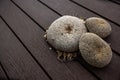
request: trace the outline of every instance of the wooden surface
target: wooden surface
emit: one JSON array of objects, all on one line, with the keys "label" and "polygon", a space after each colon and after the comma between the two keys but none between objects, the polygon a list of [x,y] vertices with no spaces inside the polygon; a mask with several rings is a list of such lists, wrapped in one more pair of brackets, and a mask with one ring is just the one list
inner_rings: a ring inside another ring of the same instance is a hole
[{"label": "wooden surface", "polygon": [[[104,0],[52,0],[0,0],[0,80],[2,79],[9,80],[89,80],[120,80],[120,43],[120,8],[119,1],[115,0],[117,1],[111,0],[112,1]],[[82,18],[86,19],[86,18],[94,16],[100,17],[105,19],[111,24],[112,28],[112,34],[105,39],[107,42],[111,44],[111,46],[113,53],[113,57],[111,63],[106,67],[101,69],[95,68],[91,66],[84,61],[80,55],[75,61],[74,61],[66,63],[62,63],[60,62],[56,59],[57,55],[54,49],[50,50],[49,48],[52,47],[48,45],[43,37],[45,33],[45,31],[50,25],[54,20],[62,16],[63,15],[73,15]]]},{"label": "wooden surface", "polygon": [[0,62],[0,79],[4,79],[8,80],[7,75],[5,73],[7,72],[5,72],[2,64]]}]

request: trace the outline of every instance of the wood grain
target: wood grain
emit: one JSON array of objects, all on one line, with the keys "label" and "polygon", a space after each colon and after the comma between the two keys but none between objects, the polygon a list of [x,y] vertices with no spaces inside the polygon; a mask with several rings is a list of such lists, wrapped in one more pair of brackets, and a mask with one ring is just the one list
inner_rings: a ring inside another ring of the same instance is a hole
[{"label": "wood grain", "polygon": [[0,64],[0,80],[8,80],[8,79],[1,65],[1,62]]},{"label": "wood grain", "polygon": [[118,0],[108,0],[116,4],[120,5],[120,1]]}]

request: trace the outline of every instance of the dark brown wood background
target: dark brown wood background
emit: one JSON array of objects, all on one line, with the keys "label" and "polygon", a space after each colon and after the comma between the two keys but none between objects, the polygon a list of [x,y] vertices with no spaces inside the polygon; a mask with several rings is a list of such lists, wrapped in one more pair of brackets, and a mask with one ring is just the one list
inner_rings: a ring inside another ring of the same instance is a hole
[{"label": "dark brown wood background", "polygon": [[[0,0],[0,80],[120,80],[120,27],[120,1],[118,0]],[[111,24],[112,28],[112,34],[105,39],[107,42],[111,44],[111,46],[113,53],[113,57],[111,63],[106,67],[101,69],[95,68],[91,66],[84,61],[81,56],[74,61],[66,63],[62,63],[60,62],[56,59],[57,55],[55,51],[56,50],[51,50],[49,49],[50,47],[46,42],[43,37],[45,33],[45,31],[50,25],[54,20],[62,16],[63,15],[72,15],[80,18],[84,18],[85,19],[93,16],[100,17],[105,19]]]}]

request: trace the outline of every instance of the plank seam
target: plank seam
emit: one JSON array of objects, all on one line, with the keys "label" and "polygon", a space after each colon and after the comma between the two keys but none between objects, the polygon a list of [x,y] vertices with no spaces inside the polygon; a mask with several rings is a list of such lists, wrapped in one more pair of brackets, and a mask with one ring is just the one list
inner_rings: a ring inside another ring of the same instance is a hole
[{"label": "plank seam", "polygon": [[47,31],[37,22],[28,14],[21,8],[12,0],[9,0],[16,6],[25,14],[35,23],[44,31]]},{"label": "plank seam", "polygon": [[120,53],[111,48],[113,52],[117,54],[119,57],[120,55]]},{"label": "plank seam", "polygon": [[120,5],[120,3],[117,2],[113,0],[109,0],[109,1],[114,3],[118,5]]},{"label": "plank seam", "polygon": [[1,62],[0,61],[0,65],[5,74],[7,78],[7,80],[10,80],[10,78],[7,73]]},{"label": "plank seam", "polygon": [[51,10],[60,16],[63,16],[55,10],[50,7],[46,4],[39,0],[36,0]]},{"label": "plank seam", "polygon": [[35,57],[32,53],[26,46],[22,41],[13,30],[9,25],[3,18],[0,14],[0,17],[7,26],[15,36],[20,42],[23,46],[28,52],[35,61],[43,71],[47,76],[50,80],[53,80],[51,77],[43,67],[40,63]]},{"label": "plank seam", "polygon": [[80,7],[81,7],[97,15],[104,18],[105,19],[118,26],[119,28],[120,26],[120,24],[117,23],[105,17],[94,11],[80,4],[73,0],[68,0],[71,2],[79,6]]},{"label": "plank seam", "polygon": [[103,80],[95,74],[95,73],[90,70],[85,66],[84,67],[84,63],[83,65],[79,60],[75,60],[78,62],[89,72],[95,77],[98,79],[96,80]]}]

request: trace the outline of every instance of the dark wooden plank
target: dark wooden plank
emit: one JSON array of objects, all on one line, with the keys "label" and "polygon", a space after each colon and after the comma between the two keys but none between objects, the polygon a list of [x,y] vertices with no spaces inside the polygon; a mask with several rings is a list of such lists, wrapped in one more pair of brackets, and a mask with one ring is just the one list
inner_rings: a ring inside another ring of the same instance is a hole
[{"label": "dark wooden plank", "polygon": [[120,25],[120,6],[113,3],[107,0],[69,0],[71,1],[75,1],[80,4],[80,5],[85,7],[103,16],[107,18]]},{"label": "dark wooden plank", "polygon": [[8,80],[7,76],[6,76],[4,71],[1,65],[1,62],[0,64],[0,80]]},{"label": "dark wooden plank", "polygon": [[[75,5],[67,0],[62,1],[60,0],[57,1],[53,0],[38,0],[39,2],[45,4],[50,8],[51,8],[62,15],[69,15],[76,16],[80,18],[84,18],[85,19],[89,17],[89,15],[94,16],[98,16],[94,14],[89,12],[89,11],[86,10],[81,7],[79,7],[76,5]],[[84,14],[90,14],[88,15],[84,16],[86,15]],[[57,4],[55,5],[52,4]]]},{"label": "dark wooden plank", "polygon": [[[34,19],[46,29],[49,27],[47,26],[51,26],[50,25],[56,18],[60,17],[60,16],[51,10],[46,7],[42,4],[38,2],[36,1],[38,0],[34,0],[28,1],[26,0],[22,1],[24,0],[20,1],[16,0],[11,0],[20,6],[26,13],[27,11],[27,15],[28,13],[31,17],[32,15],[33,20]],[[69,10],[65,12],[74,13],[71,15],[78,15],[73,11]],[[60,2],[54,4],[58,5],[60,8],[61,6],[59,6],[59,3]],[[43,18],[45,19],[40,20],[38,20],[42,18]],[[55,3],[52,3],[53,7],[54,5],[53,4]],[[63,10],[61,9],[61,11],[65,11]],[[83,12],[83,14],[85,13],[87,12]],[[81,16],[80,16],[78,17],[83,17]],[[45,18],[46,16],[48,18]],[[64,8],[66,8],[65,6]],[[47,25],[46,23],[47,21]],[[42,13],[44,14],[41,14]],[[36,15],[37,14],[39,15]],[[55,17],[52,17],[53,16]]]},{"label": "dark wooden plank", "polygon": [[[101,70],[102,69],[90,68],[90,66],[87,67],[84,63],[83,65],[84,65],[91,71],[93,72],[102,79],[105,80],[103,79],[108,80],[108,79],[111,80],[119,80],[120,71],[116,68],[120,66],[120,64],[119,60],[120,60],[119,56],[114,53],[113,54],[113,58],[111,63],[108,67],[104,68]],[[82,8],[79,8],[80,7],[66,0],[62,1],[64,0],[60,0],[54,1],[56,0],[52,1],[54,0],[42,0],[42,1],[52,8],[58,12],[59,12],[63,15],[66,14],[70,14],[70,15],[73,13],[67,12],[71,9],[73,11],[77,11],[75,12],[80,15],[77,16],[80,16],[81,14],[82,13],[78,13],[80,12],[76,10],[80,9],[78,10],[82,11],[86,11],[86,13],[82,14],[83,15],[81,16],[86,16],[90,17],[91,15],[92,14],[94,16],[98,16],[94,14]],[[111,42],[110,38],[111,39],[115,40],[116,38],[116,37],[119,38],[118,36],[114,37],[116,33],[117,36],[118,35],[119,37],[119,32],[120,31],[116,30],[120,28],[115,25],[111,23],[113,29],[113,33],[111,34],[112,35],[108,37],[108,41],[110,40]],[[116,43],[116,45],[120,43],[117,41],[119,43]],[[114,33],[114,36],[111,36],[113,35]],[[82,61],[79,62],[82,63]],[[56,4],[58,3],[59,5]],[[52,5],[55,4],[57,5]],[[111,74],[114,73],[116,74]],[[119,47],[118,45],[117,47]],[[61,6],[63,7],[60,7]]]},{"label": "dark wooden plank", "polygon": [[59,17],[57,14],[52,11],[48,9],[44,6],[35,0],[29,0],[31,1],[25,0],[19,0],[21,1],[16,0],[12,0],[10,1],[14,1],[20,4],[20,8],[21,6],[29,15],[33,17],[34,15],[34,17],[39,24],[40,22],[40,25],[44,26],[45,29],[47,29],[53,21]]},{"label": "dark wooden plank", "polygon": [[18,79],[23,80],[21,79],[34,80],[34,79],[38,80],[42,79],[43,80],[49,80],[49,79],[46,75],[38,65],[29,54],[25,49],[20,43],[17,39],[4,23],[0,18],[0,42],[1,42],[0,45],[0,60],[4,67],[10,79]]},{"label": "dark wooden plank", "polygon": [[[97,15],[79,6],[67,0],[62,1],[60,0],[54,1],[56,0],[39,0],[41,1],[48,5],[48,6],[52,8],[58,12],[63,15],[67,15],[65,14],[70,15],[76,14],[75,15],[75,16],[80,17],[82,17],[86,19],[86,18],[94,16],[101,17]],[[112,50],[113,49],[117,52],[118,52],[119,55],[120,53],[120,41],[119,43],[120,39],[119,34],[120,34],[120,30],[119,26],[116,25],[110,22],[109,23],[111,24],[112,28],[112,33],[108,38],[107,36],[106,41],[109,43],[111,43]],[[55,4],[57,5],[52,5]]]},{"label": "dark wooden plank", "polygon": [[[82,75],[78,75],[80,76],[74,74],[75,72],[73,70],[69,69],[67,65],[64,63],[60,63],[62,62],[57,61],[55,52],[53,50],[49,50],[49,46],[48,45],[44,39],[43,37],[44,33],[45,32],[28,17],[13,4],[10,2],[6,0],[4,0],[4,5],[1,4],[0,13],[2,16],[6,21],[12,28],[15,32],[20,38],[23,42],[28,48],[32,53],[45,69],[52,78],[54,80],[73,80],[80,79],[87,80],[89,78],[91,80],[96,80],[96,78],[94,77],[81,66],[79,66],[80,71],[78,71],[80,72],[75,74],[82,74]],[[83,74],[85,76],[82,76]],[[14,13],[13,11],[14,9]],[[5,5],[7,6],[4,6]]]}]

